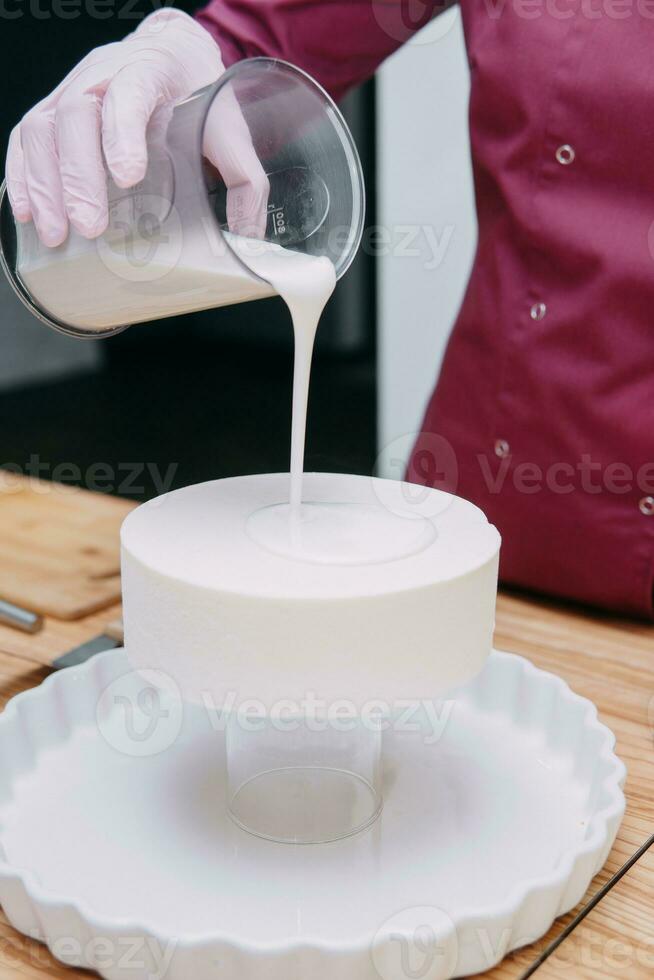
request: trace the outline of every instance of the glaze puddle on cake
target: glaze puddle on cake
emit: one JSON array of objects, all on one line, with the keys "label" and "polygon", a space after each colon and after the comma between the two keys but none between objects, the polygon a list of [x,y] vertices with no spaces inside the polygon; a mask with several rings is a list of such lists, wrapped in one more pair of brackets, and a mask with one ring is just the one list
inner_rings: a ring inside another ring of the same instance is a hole
[{"label": "glaze puddle on cake", "polygon": [[249,517],[246,526],[248,535],[260,545],[279,555],[310,562],[344,565],[357,564],[372,564],[402,559],[423,550],[436,539],[435,527],[423,517],[403,517],[392,513],[377,503],[332,502],[326,501],[304,503],[294,516],[291,507],[285,503],[259,509]]}]

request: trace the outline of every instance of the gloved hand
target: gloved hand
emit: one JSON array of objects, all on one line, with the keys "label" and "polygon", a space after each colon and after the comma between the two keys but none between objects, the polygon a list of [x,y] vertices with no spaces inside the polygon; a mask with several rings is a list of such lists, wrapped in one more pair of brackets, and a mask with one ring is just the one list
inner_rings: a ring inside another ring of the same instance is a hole
[{"label": "gloved hand", "polygon": [[[11,133],[6,164],[7,192],[17,221],[33,220],[42,243],[53,248],[67,238],[69,223],[86,238],[98,237],[106,228],[108,220],[106,164],[117,186],[127,189],[142,180],[147,166],[146,128],[153,113],[160,107],[182,99],[218,79],[224,70],[219,48],[209,33],[184,12],[165,8],[145,18],[136,31],[122,41],[93,49],[53,92],[29,111]],[[210,112],[204,136],[204,154],[219,170],[227,186],[227,216],[231,231],[262,237],[265,229],[268,181],[253,148],[249,132],[235,100]]]}]

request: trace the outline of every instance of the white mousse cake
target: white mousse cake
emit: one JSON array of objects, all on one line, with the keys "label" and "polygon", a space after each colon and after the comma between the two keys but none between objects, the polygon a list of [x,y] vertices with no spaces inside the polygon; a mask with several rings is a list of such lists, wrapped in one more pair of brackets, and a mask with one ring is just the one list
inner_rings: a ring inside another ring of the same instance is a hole
[{"label": "white mousse cake", "polygon": [[371,701],[434,698],[477,674],[490,652],[494,622],[500,536],[477,506],[438,490],[358,476],[306,473],[300,519],[288,517],[288,473],[239,477],[190,486],[150,501],[133,511],[123,523],[121,539],[126,654],[134,667],[163,670],[177,682],[186,701],[209,701],[217,707],[255,699],[271,710],[282,700],[300,703],[309,696],[330,704],[342,698],[360,706]]}]

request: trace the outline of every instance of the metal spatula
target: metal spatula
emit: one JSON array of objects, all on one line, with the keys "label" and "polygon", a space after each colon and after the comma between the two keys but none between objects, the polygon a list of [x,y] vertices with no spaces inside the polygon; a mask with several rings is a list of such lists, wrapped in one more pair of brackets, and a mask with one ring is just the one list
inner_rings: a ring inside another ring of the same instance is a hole
[{"label": "metal spatula", "polygon": [[103,651],[121,646],[123,642],[123,621],[119,619],[108,624],[102,633],[92,638],[59,657],[52,664],[53,668],[58,669],[74,666],[84,663],[94,655]]}]

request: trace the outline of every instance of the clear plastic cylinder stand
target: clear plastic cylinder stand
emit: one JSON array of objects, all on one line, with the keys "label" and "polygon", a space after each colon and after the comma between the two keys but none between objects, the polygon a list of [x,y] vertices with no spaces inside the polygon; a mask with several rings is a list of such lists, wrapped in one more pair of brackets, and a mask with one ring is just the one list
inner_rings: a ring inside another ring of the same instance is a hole
[{"label": "clear plastic cylinder stand", "polygon": [[226,727],[228,802],[230,816],[239,827],[257,836],[282,843],[297,844],[327,843],[348,837],[369,827],[381,813],[383,803],[381,777],[382,722],[347,714],[334,718],[314,712],[258,714],[241,710],[230,713]]}]

